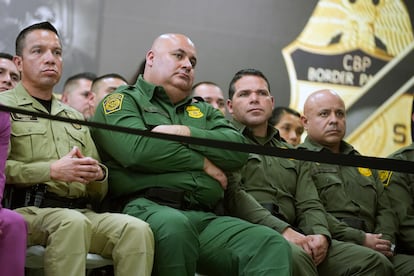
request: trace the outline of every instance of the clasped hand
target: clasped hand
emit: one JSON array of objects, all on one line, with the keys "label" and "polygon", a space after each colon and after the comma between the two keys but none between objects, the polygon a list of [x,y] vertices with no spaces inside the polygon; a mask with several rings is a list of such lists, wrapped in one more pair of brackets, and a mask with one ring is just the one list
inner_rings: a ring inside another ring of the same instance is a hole
[{"label": "clasped hand", "polygon": [[90,157],[85,157],[80,151],[78,147],[74,147],[69,153],[60,159],[52,163],[50,169],[50,175],[52,179],[61,181],[70,182],[79,182],[85,184],[94,181],[102,179],[104,176],[102,169],[100,166],[98,161]]}]

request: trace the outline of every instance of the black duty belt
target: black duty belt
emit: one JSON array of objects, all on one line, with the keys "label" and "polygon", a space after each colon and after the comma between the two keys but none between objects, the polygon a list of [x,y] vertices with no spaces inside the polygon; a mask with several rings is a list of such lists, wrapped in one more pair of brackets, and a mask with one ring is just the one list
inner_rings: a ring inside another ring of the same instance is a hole
[{"label": "black duty belt", "polygon": [[272,215],[286,222],[287,222],[287,219],[279,212],[279,208],[276,204],[272,203],[261,203],[262,207],[263,207],[269,211]]},{"label": "black duty belt", "polygon": [[340,221],[345,223],[349,226],[353,228],[361,230],[368,233],[365,221],[361,219],[352,217],[346,217],[344,218],[339,219]]},{"label": "black duty belt", "polygon": [[[285,222],[288,222],[287,218],[283,215],[281,214],[279,210],[279,206],[273,203],[261,203],[262,207],[263,207],[266,209],[274,216]],[[295,226],[291,225],[289,227],[298,232],[304,234],[304,232],[299,228]]]},{"label": "black duty belt", "polygon": [[83,209],[87,207],[89,202],[88,198],[68,198],[59,196],[53,193],[47,191],[47,185],[41,184],[37,184],[27,188],[13,188],[11,195],[11,206],[13,209],[16,208],[28,206],[34,206],[42,208],[48,208],[46,207],[57,208]]},{"label": "black duty belt", "polygon": [[210,208],[202,206],[198,204],[192,204],[188,202],[185,198],[186,191],[179,189],[173,188],[157,187],[149,188],[135,192],[130,195],[122,197],[119,201],[122,210],[130,201],[139,198],[145,198],[150,200],[158,204],[170,207],[181,210],[205,211],[206,212],[216,212],[217,208]]}]

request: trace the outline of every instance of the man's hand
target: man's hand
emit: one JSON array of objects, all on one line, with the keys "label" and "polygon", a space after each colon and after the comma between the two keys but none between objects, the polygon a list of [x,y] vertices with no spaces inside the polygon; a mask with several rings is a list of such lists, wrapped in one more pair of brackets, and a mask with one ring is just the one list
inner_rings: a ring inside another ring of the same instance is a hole
[{"label": "man's hand", "polygon": [[282,234],[285,239],[297,245],[303,249],[311,258],[313,258],[312,253],[312,251],[309,245],[310,240],[311,239],[306,236],[296,231],[291,228],[286,228],[283,232]]},{"label": "man's hand", "polygon": [[315,265],[319,265],[325,258],[327,254],[329,246],[328,239],[323,235],[318,234],[316,235],[309,235],[307,236],[311,238],[308,244],[312,251],[312,257],[315,264]]},{"label": "man's hand", "polygon": [[381,239],[382,235],[383,234],[378,234],[366,233],[365,236],[365,240],[363,245],[372,249],[380,252],[386,256],[391,258],[394,254],[392,249],[391,248],[391,242],[387,240]]},{"label": "man's hand", "polygon": [[50,169],[50,173],[51,179],[56,180],[68,182],[79,182],[85,184],[89,183],[89,182],[102,179],[104,176],[102,169],[99,165],[98,161],[90,157],[85,157],[80,151],[78,147],[74,147],[69,153],[60,159],[52,163]]},{"label": "man's hand", "polygon": [[227,177],[223,171],[206,158],[204,158],[204,165],[203,169],[205,173],[209,175],[213,178],[217,180],[219,182],[223,189],[226,189],[228,184]]},{"label": "man's hand", "polygon": [[190,128],[184,125],[158,125],[152,129],[152,132],[155,132],[169,134],[184,136],[191,136]]}]

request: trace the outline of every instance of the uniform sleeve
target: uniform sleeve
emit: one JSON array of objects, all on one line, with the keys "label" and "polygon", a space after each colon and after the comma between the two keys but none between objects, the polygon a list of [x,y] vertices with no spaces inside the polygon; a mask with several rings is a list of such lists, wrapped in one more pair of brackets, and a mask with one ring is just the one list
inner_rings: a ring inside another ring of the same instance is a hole
[{"label": "uniform sleeve", "polygon": [[280,233],[290,226],[288,223],[272,215],[268,210],[263,207],[249,194],[241,188],[240,182],[242,178],[240,171],[236,171],[227,174],[228,178],[228,186],[225,192],[225,198],[224,204],[227,211],[232,215],[248,221],[252,223],[264,225],[269,227],[275,230]]},{"label": "uniform sleeve", "polygon": [[378,200],[377,208],[376,221],[375,233],[383,233],[383,239],[387,239],[393,243],[395,243],[395,235],[398,229],[398,221],[397,217],[392,208],[388,197],[384,189],[382,182],[376,177]]},{"label": "uniform sleeve", "polygon": [[312,180],[309,172],[305,167],[300,165],[301,163],[297,161],[298,169],[298,178],[296,188],[296,202],[298,227],[303,230],[304,233],[308,235],[313,234],[321,234],[325,236],[330,239],[331,235],[328,229],[329,228],[328,223],[326,219],[326,213],[322,203],[321,203],[316,187],[312,184]]},{"label": "uniform sleeve", "polygon": [[401,221],[404,218],[408,211],[413,205],[413,200],[411,190],[409,186],[410,180],[408,174],[399,172],[384,172],[391,174],[389,181],[386,185],[385,190],[389,198],[392,207]]},{"label": "uniform sleeve", "polygon": [[[201,154],[196,152],[183,143],[161,139],[152,138],[131,134],[95,128],[91,132],[104,162],[108,159],[116,161],[121,167],[141,171],[152,173],[164,173],[188,170],[203,170],[204,158]],[[123,95],[122,106],[117,111],[105,113],[103,106],[98,107],[94,119],[96,122],[125,127],[134,129],[151,131],[145,125],[141,111],[132,97],[127,94],[117,94]],[[158,114],[148,114],[155,117]],[[159,119],[156,123],[160,124]]]},{"label": "uniform sleeve", "polygon": [[[404,219],[408,212],[411,212],[412,206],[414,206],[413,192],[410,186],[414,185],[414,176],[411,174],[400,172],[382,171],[379,173],[383,176],[381,178],[385,187],[385,191],[387,194],[391,205],[398,217],[401,222]],[[406,156],[402,153],[398,154],[390,155],[390,158],[408,161],[412,158]],[[412,152],[408,153],[412,155]]]},{"label": "uniform sleeve", "polygon": [[330,232],[331,232],[333,238],[338,240],[348,242],[352,242],[360,245],[364,245],[363,244],[365,240],[365,232],[361,230],[353,228],[342,222],[341,222],[331,214],[327,213],[327,219],[329,227]]},{"label": "uniform sleeve", "polygon": [[[207,123],[207,127],[203,129],[190,126],[191,136],[193,137],[240,143],[246,143],[244,136],[237,131],[226,118],[219,111],[211,107],[210,118]],[[239,152],[220,148],[216,148],[196,145],[189,145],[190,148],[198,152],[202,155],[206,157],[222,170],[226,171],[238,169],[246,163],[248,157],[248,153]]]},{"label": "uniform sleeve", "polygon": [[33,162],[23,162],[9,159],[6,163],[7,184],[21,184],[24,186],[30,186],[33,184],[43,183],[51,180],[50,175],[50,167],[51,163],[56,160]]},{"label": "uniform sleeve", "polygon": [[[101,180],[97,181],[92,181],[86,185],[87,192],[93,204],[97,204],[103,200],[108,191],[108,172],[109,174],[108,168],[104,165],[100,164],[101,168],[104,172],[105,177]],[[100,162],[101,160],[98,151],[89,131],[87,130],[85,140],[85,146],[83,149],[83,153],[85,156],[89,156]]]}]

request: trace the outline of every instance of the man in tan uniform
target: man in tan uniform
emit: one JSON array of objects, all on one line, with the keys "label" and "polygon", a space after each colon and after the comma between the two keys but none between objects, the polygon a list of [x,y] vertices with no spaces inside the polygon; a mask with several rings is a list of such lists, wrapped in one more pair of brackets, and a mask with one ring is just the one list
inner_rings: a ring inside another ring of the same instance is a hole
[{"label": "man in tan uniform", "polygon": [[[58,275],[77,276],[85,274],[86,253],[91,252],[113,259],[115,274],[128,276],[133,275],[151,275],[154,245],[152,232],[147,223],[127,215],[106,213],[98,214],[90,209],[91,203],[99,202],[107,192],[107,184],[106,167],[100,164],[98,154],[88,128],[80,125],[47,120],[34,116],[12,113],[11,118],[12,128],[10,153],[6,165],[7,184],[13,185],[14,191],[12,200],[17,212],[23,215],[28,223],[28,245],[40,244],[46,247],[44,258],[44,271],[46,276]],[[6,105],[35,112],[82,120],[80,113],[58,101],[53,94],[54,85],[60,80],[62,68],[62,48],[59,36],[55,28],[48,22],[41,22],[30,26],[21,31],[16,40],[16,54],[14,61],[22,75],[22,80],[13,90],[1,93],[0,103]]]}]

